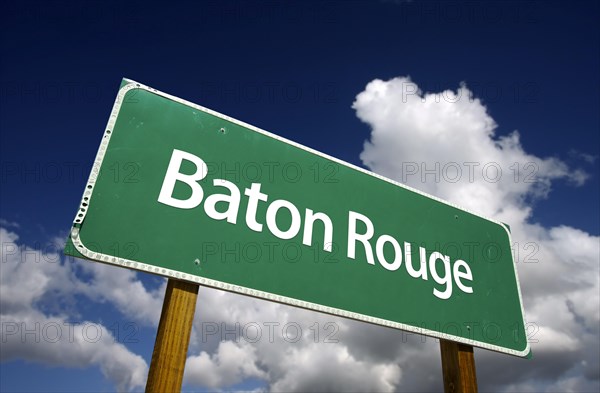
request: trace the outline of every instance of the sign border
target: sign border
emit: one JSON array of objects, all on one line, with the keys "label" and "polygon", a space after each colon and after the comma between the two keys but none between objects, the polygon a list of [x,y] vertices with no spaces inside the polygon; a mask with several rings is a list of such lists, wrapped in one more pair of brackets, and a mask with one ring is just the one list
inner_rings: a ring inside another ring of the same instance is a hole
[{"label": "sign border", "polygon": [[[231,284],[194,275],[89,250],[82,242],[79,236],[79,229],[84,221],[96,181],[121,107],[127,92],[136,89],[144,90],[244,127],[250,130],[280,141],[358,171],[419,194],[425,197],[471,214],[501,226],[507,233],[511,245],[511,235],[506,225],[502,223],[390,179],[305,146],[220,113],[152,88],[124,77],[116,98],[95,159],[77,212],[70,233],[70,238],[75,246],[74,250],[87,259],[103,263],[160,275],[170,278],[187,281],[201,285],[293,306],[360,321],[460,343],[520,357],[529,357],[531,350],[529,340],[523,352],[462,337],[348,311],[245,287]],[[516,280],[520,307],[523,318],[523,335],[527,334],[525,315],[517,269],[511,253],[511,258]]]}]

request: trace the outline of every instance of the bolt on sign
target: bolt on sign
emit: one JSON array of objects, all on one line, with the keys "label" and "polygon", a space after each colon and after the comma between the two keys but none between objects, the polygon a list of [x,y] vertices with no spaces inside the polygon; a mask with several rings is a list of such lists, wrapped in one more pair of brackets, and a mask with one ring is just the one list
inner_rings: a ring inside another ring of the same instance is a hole
[{"label": "bolt on sign", "polygon": [[349,318],[520,356],[529,355],[521,296],[507,226],[240,121],[125,78],[118,93],[70,233],[66,254]]}]

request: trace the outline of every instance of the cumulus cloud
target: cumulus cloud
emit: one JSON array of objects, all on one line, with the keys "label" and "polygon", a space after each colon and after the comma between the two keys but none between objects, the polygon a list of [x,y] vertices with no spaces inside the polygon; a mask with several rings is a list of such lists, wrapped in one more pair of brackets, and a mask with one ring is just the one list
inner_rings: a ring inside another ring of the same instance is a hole
[{"label": "cumulus cloud", "polygon": [[138,278],[136,271],[103,265],[99,263],[84,263],[79,266],[87,276],[91,277],[89,281],[83,282],[78,282],[79,288],[84,295],[95,301],[108,302],[114,306],[125,315],[132,316],[138,321],[155,327],[159,321],[167,280],[161,278],[161,284],[153,290],[149,290]]},{"label": "cumulus cloud", "polygon": [[54,366],[81,368],[97,366],[106,378],[114,383],[117,391],[125,391],[144,386],[147,374],[147,364],[142,357],[131,352],[122,344],[118,343],[110,331],[103,325],[87,321],[80,322],[75,324],[62,317],[47,316],[35,310],[11,314],[1,313],[0,319],[2,326],[2,350],[0,356],[2,362],[18,359]]},{"label": "cumulus cloud", "polygon": [[[137,306],[156,306],[162,296],[145,290],[140,282],[133,277],[134,273],[97,264],[74,264],[60,255],[58,251],[33,249],[19,243],[18,235],[0,227],[0,321],[2,328],[2,350],[0,356],[2,362],[18,359],[50,365],[78,368],[99,367],[106,378],[114,383],[117,390],[124,391],[145,386],[148,366],[141,356],[133,353],[113,336],[110,329],[99,323],[85,320],[75,323],[71,321],[79,318],[72,302],[76,295],[103,300],[103,296],[137,321],[153,321],[158,318],[155,311],[151,314],[125,305],[125,299]],[[86,276],[90,281],[83,280],[77,273],[78,267],[88,270]],[[123,290],[114,290],[115,283],[128,284],[122,286]],[[121,270],[116,275],[113,270]]]},{"label": "cumulus cloud", "polygon": [[358,117],[371,127],[371,140],[366,142],[361,157],[364,164],[375,172],[472,209],[488,216],[522,220],[530,215],[531,211],[527,204],[532,198],[547,197],[553,180],[563,179],[577,185],[583,184],[588,176],[582,170],[572,170],[558,158],[541,158],[526,152],[520,142],[520,135],[518,131],[502,136],[496,136],[496,123],[480,100],[463,84],[455,91],[449,90],[437,93],[424,93],[408,78],[396,78],[388,81],[374,80],[357,96],[353,106]]},{"label": "cumulus cloud", "polygon": [[244,379],[251,377],[265,379],[266,373],[257,366],[256,348],[243,342],[226,341],[222,341],[219,345],[216,353],[211,356],[206,352],[202,352],[197,356],[192,356],[187,359],[185,381],[194,384],[212,388],[235,385]]},{"label": "cumulus cloud", "polygon": [[598,160],[599,156],[597,155],[587,153],[579,151],[575,149],[571,149],[569,152],[569,156],[575,159],[581,160],[588,164],[593,164]]},{"label": "cumulus cloud", "polygon": [[[507,223],[511,226],[515,254],[524,300],[530,338],[535,359],[524,363],[480,350],[480,383],[495,390],[531,389],[540,390],[564,388],[573,386],[598,388],[599,318],[599,276],[600,238],[575,228],[564,226],[546,228],[533,222],[532,200],[549,197],[553,182],[563,180],[576,186],[584,183],[589,176],[581,170],[570,168],[565,162],[553,157],[542,158],[526,152],[517,130],[507,135],[497,135],[497,125],[481,101],[463,84],[456,91],[448,90],[437,93],[425,93],[408,77],[387,80],[374,80],[357,96],[353,106],[358,117],[372,128],[370,140],[365,143],[361,158],[366,166],[376,172],[474,211]],[[494,364],[517,361],[510,379],[498,373]]]},{"label": "cumulus cloud", "polygon": [[[190,348],[190,353],[200,353],[188,356],[184,382],[188,386],[200,386],[215,389],[227,389],[247,378],[262,380],[271,391],[368,391],[387,392],[394,391],[403,375],[400,367],[392,362],[401,343],[400,331],[381,328],[322,314],[225,292],[201,287]],[[377,348],[371,348],[369,342],[384,336]],[[385,351],[378,352],[385,346]]]},{"label": "cumulus cloud", "polygon": [[0,218],[0,225],[7,228],[19,228],[20,226],[19,224],[15,222],[9,221],[3,218]]},{"label": "cumulus cloud", "polygon": [[300,349],[292,350],[284,360],[283,366],[287,371],[284,376],[276,381],[271,387],[273,391],[297,391],[301,392],[320,391],[372,392],[393,392],[401,377],[401,371],[399,366],[395,364],[378,363],[359,361],[350,354],[347,347],[340,345],[323,346],[316,344],[311,344]]}]

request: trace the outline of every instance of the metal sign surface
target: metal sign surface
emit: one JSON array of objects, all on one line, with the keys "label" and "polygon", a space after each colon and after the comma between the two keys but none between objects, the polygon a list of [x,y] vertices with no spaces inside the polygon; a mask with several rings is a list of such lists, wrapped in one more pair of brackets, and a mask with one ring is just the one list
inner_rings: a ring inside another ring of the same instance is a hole
[{"label": "metal sign surface", "polygon": [[126,79],[120,88],[64,252],[75,256],[188,281],[207,286],[516,355],[527,356],[529,352],[518,280],[511,252],[510,234],[506,226],[352,165],[205,108]]}]

